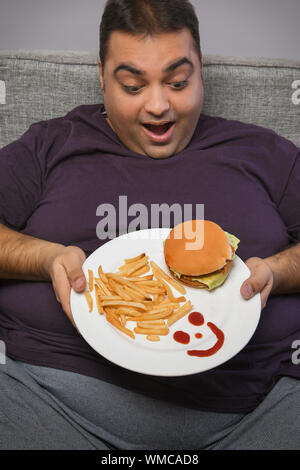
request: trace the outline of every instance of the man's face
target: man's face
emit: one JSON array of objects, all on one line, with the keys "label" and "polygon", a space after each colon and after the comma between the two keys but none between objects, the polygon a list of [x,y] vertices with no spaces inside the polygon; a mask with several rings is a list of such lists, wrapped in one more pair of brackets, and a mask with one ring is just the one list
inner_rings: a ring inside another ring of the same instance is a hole
[{"label": "man's face", "polygon": [[134,36],[120,31],[114,31],[111,35],[109,40],[107,57],[103,71],[99,62],[100,79],[103,90],[104,103],[110,125],[125,146],[134,152],[146,155],[153,158],[166,158],[181,151],[188,145],[194,132],[203,105],[203,87],[202,83],[200,61],[194,46],[193,39],[188,29],[184,29],[179,32],[166,33],[153,37]]}]

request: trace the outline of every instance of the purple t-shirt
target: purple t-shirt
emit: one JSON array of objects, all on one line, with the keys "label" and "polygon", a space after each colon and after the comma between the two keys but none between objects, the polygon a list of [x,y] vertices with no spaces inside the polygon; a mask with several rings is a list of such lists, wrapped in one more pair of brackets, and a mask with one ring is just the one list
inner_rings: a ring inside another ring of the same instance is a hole
[{"label": "purple t-shirt", "polygon": [[[127,195],[127,206],[140,202],[150,210],[151,204],[205,204],[205,218],[214,221],[241,240],[237,254],[245,261],[252,256],[267,257],[300,240],[300,153],[297,147],[271,130],[248,124],[202,114],[190,143],[183,151],[167,159],[155,159],[135,153],[124,147],[102,114],[103,105],[81,105],[63,117],[33,124],[23,136],[0,151],[0,221],[23,233],[66,245],[76,245],[83,249],[87,256],[108,240],[99,239],[95,230],[102,217],[97,216],[97,207],[106,202],[116,207],[116,236],[128,228],[118,226],[119,195]],[[72,371],[101,379],[155,397],[184,403],[189,406],[208,410],[230,412],[247,412],[255,408],[282,375],[300,377],[300,365],[292,362],[293,342],[300,339],[300,294],[278,295],[269,298],[254,336],[242,351],[223,365],[204,373],[183,377],[161,377],[138,374],[119,367],[99,355],[89,346],[72,325],[57,301],[51,283],[8,280],[0,280],[0,338],[5,341],[7,354],[14,359],[34,364]],[[137,216],[127,217],[128,223]]]}]

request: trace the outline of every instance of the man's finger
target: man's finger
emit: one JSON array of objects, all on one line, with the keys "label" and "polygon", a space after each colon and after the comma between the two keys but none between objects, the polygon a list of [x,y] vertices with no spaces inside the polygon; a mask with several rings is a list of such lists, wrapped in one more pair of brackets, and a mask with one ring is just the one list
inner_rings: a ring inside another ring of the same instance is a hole
[{"label": "man's finger", "polygon": [[70,286],[68,278],[65,271],[61,265],[56,271],[56,275],[55,282],[53,285],[55,292],[56,298],[61,304],[63,309],[71,321],[74,327],[75,325],[71,311],[70,304]]},{"label": "man's finger", "polygon": [[249,278],[242,284],[241,289],[241,293],[244,298],[247,299],[251,298],[253,295],[253,289],[252,287],[250,278]]},{"label": "man's finger", "polygon": [[82,292],[86,287],[86,279],[84,273],[82,269],[82,261],[76,253],[70,253],[64,257],[63,264],[68,278],[71,286],[74,290],[78,292]]},{"label": "man's finger", "polygon": [[262,259],[258,258],[250,258],[246,263],[246,264],[250,270],[251,274],[243,283],[241,287],[240,291],[242,295],[245,299],[249,299],[258,293],[262,293],[262,291],[266,288],[267,297],[268,296],[272,287],[272,273],[268,266]]}]

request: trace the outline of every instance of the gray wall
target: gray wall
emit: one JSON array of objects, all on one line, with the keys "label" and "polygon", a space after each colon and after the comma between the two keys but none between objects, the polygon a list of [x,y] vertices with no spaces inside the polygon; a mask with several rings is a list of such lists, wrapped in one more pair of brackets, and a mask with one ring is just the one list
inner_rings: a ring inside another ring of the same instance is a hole
[{"label": "gray wall", "polygon": [[[300,0],[193,0],[199,17],[202,48],[204,54],[214,54],[255,57],[256,56],[282,58],[300,60]],[[42,49],[83,51],[98,52],[98,28],[100,19],[106,0],[0,0],[0,49]]]}]

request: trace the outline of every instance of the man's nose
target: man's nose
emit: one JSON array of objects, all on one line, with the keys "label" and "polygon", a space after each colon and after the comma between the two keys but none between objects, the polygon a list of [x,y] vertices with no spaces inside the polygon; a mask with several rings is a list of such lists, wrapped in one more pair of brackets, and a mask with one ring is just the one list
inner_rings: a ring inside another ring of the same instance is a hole
[{"label": "man's nose", "polygon": [[170,106],[168,97],[166,91],[160,86],[154,86],[149,92],[145,104],[145,111],[153,115],[157,116],[161,116],[169,110]]}]

